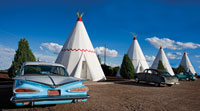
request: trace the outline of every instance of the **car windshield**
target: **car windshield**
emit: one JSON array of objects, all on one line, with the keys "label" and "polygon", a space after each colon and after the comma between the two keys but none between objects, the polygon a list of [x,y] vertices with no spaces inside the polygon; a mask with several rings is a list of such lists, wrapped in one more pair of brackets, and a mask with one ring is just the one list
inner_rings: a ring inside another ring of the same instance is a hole
[{"label": "car windshield", "polygon": [[168,73],[170,72],[160,72],[161,75],[172,76]]},{"label": "car windshield", "polygon": [[37,74],[44,75],[57,75],[68,76],[67,72],[66,71],[63,67],[57,66],[43,65],[27,65],[23,67],[23,74],[26,75],[33,75]]}]

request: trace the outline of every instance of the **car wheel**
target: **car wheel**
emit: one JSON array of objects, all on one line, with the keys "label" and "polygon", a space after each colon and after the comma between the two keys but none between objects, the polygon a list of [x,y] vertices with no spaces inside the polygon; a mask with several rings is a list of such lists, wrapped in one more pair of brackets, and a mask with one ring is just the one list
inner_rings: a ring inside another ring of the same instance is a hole
[{"label": "car wheel", "polygon": [[187,81],[189,81],[189,78],[186,78]]},{"label": "car wheel", "polygon": [[160,83],[155,83],[156,88],[157,87],[160,87]]},{"label": "car wheel", "polygon": [[167,86],[171,87],[173,85],[171,84],[167,84]]},{"label": "car wheel", "polygon": [[139,83],[139,79],[136,77],[135,79],[136,83]]}]

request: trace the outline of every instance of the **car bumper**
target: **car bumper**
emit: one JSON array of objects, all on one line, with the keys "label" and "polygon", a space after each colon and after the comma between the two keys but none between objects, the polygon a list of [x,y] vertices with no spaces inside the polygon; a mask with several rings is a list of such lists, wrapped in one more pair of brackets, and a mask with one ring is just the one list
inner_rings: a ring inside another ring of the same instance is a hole
[{"label": "car bumper", "polygon": [[17,98],[13,96],[10,100],[10,101],[14,103],[25,102],[30,102],[45,101],[51,101],[66,100],[76,100],[83,99],[87,99],[91,96],[89,95],[81,95],[77,96],[58,96],[52,97],[54,96],[50,97],[41,97],[27,98]]},{"label": "car bumper", "polygon": [[164,82],[161,84],[168,84],[175,85],[176,84],[177,85],[181,83],[177,82]]}]

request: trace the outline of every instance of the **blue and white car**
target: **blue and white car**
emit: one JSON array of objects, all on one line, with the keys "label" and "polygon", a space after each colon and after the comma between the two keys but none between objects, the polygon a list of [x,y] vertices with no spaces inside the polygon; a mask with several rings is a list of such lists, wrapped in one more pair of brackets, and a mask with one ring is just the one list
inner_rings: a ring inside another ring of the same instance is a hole
[{"label": "blue and white car", "polygon": [[13,94],[12,98],[10,100],[14,103],[19,106],[28,105],[37,105],[54,104],[69,103],[84,102],[91,96],[89,95],[88,94],[88,87],[82,84],[85,80],[82,80],[74,77],[70,77],[66,71],[64,66],[60,64],[53,63],[37,62],[25,62],[22,67],[20,71],[14,79]]}]

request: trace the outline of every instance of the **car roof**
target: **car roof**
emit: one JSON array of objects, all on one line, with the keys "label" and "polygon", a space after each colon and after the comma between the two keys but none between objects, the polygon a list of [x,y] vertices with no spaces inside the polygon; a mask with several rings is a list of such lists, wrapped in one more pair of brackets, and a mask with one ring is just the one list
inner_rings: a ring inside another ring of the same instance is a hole
[{"label": "car roof", "polygon": [[159,72],[168,72],[163,70],[157,69],[145,69],[148,70],[153,70]]},{"label": "car roof", "polygon": [[23,66],[30,65],[43,65],[56,66],[65,67],[61,64],[55,63],[41,62],[24,62]]}]

